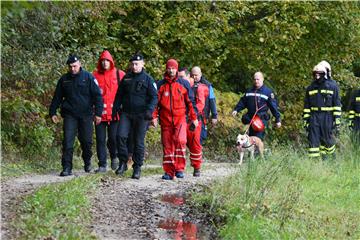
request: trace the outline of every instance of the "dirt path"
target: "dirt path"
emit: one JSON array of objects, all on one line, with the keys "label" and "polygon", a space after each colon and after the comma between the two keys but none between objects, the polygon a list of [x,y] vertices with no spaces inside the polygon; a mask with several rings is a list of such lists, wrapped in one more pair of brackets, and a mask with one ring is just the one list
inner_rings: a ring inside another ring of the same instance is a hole
[{"label": "dirt path", "polygon": [[[146,176],[138,180],[119,178],[114,178],[104,175],[99,189],[96,195],[93,199],[93,205],[92,209],[93,221],[89,228],[99,239],[174,239],[180,236],[186,236],[188,240],[195,235],[198,239],[209,239],[213,238],[214,231],[208,227],[206,219],[198,214],[193,214],[192,210],[186,204],[186,194],[191,190],[195,192],[199,185],[205,185],[214,180],[231,174],[233,167],[229,164],[211,163],[207,162],[200,178],[193,177],[192,174],[186,174],[184,179],[177,179],[173,181],[166,181],[161,179],[161,175]],[[42,185],[69,180],[76,176],[85,175],[81,172],[75,172],[73,177],[62,178],[57,176],[57,173],[46,175],[27,176],[11,180],[2,184],[1,193],[2,209],[1,214],[2,220],[1,239],[12,239],[8,236],[14,236],[14,230],[8,229],[5,223],[14,218],[15,214],[11,209],[15,209],[21,200],[20,196],[29,194]]]}]

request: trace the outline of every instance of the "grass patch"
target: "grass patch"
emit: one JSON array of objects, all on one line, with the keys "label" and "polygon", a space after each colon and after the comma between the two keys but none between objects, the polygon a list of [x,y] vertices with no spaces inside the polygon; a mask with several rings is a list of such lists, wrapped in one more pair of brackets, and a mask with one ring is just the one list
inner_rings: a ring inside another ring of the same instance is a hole
[{"label": "grass patch", "polygon": [[46,238],[51,239],[97,239],[86,229],[86,225],[90,223],[91,217],[89,210],[91,206],[91,200],[89,196],[93,195],[99,182],[100,175],[90,175],[88,176],[75,178],[65,183],[48,185],[37,190],[34,194],[26,197],[19,210],[19,218],[14,220],[12,224],[14,228],[18,230],[20,239],[42,239]]},{"label": "grass patch", "polygon": [[360,227],[358,223],[360,219],[360,150],[354,142],[344,139],[344,147],[338,148],[336,160],[325,161],[308,159],[303,151],[297,151],[294,146],[277,147],[271,156],[264,160],[258,159],[254,161],[249,161],[238,170],[237,174],[210,186],[206,193],[194,194],[193,199],[197,206],[207,210],[212,217],[219,230],[220,237],[224,239],[342,239],[347,238],[360,239]]}]

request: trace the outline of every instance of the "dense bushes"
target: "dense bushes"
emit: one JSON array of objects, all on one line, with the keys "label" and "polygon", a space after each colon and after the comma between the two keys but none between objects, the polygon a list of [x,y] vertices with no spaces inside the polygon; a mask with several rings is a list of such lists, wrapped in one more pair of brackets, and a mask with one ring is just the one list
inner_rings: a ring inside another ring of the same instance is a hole
[{"label": "dense bushes", "polygon": [[[52,140],[58,141],[59,129],[49,128],[44,119],[58,78],[66,71],[64,64],[67,55],[73,51],[81,55],[86,69],[93,70],[99,53],[105,48],[109,49],[114,55],[118,66],[124,70],[127,66],[127,59],[136,51],[141,51],[147,59],[147,70],[157,79],[161,79],[166,58],[173,57],[179,60],[181,66],[201,65],[204,73],[218,91],[218,102],[222,121],[217,128],[211,130],[208,145],[214,144],[221,153],[227,153],[236,124],[228,115],[239,97],[234,94],[221,92],[242,92],[251,84],[250,80],[254,71],[260,70],[266,73],[266,83],[275,90],[280,103],[284,126],[280,131],[276,131],[276,136],[290,135],[292,139],[298,139],[303,90],[310,80],[310,71],[313,65],[325,58],[332,64],[334,78],[338,80],[343,94],[349,89],[358,85],[351,72],[351,62],[360,55],[359,2],[167,2],[7,2],[2,5],[1,59],[2,75],[2,123],[3,147],[6,152],[16,149],[27,154],[41,153],[50,145]],[[27,123],[33,115],[40,117],[27,126]],[[18,114],[22,108],[26,109],[25,113]],[[29,139],[29,144],[24,144],[24,139]],[[14,120],[14,114],[18,116],[20,120]]]}]

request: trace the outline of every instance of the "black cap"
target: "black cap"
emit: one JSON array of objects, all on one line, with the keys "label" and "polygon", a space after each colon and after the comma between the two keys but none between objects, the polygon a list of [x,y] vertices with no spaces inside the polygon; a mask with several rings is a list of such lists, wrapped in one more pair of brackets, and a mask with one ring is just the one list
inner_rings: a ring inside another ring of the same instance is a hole
[{"label": "black cap", "polygon": [[81,59],[76,55],[70,55],[67,60],[66,64],[71,64]]},{"label": "black cap", "polygon": [[137,61],[144,60],[144,59],[143,55],[142,55],[138,53],[137,53],[130,58],[130,62],[135,61]]}]

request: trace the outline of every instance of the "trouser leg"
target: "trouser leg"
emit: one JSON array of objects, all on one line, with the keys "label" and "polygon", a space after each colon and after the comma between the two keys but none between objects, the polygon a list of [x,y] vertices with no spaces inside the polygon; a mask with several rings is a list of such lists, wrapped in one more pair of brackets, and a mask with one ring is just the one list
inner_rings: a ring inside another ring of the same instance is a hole
[{"label": "trouser leg", "polygon": [[175,131],[173,137],[174,137],[175,149],[175,154],[174,152],[175,158],[174,157],[175,162],[175,171],[178,172],[183,172],[185,168],[186,162],[186,141],[187,141],[186,137],[187,125],[185,121],[184,122],[175,127]]},{"label": "trouser leg", "polygon": [[171,127],[163,127],[162,125],[161,130],[161,139],[163,147],[163,168],[164,172],[168,174],[169,176],[174,177],[175,175],[175,165],[174,167],[175,161],[175,144],[173,135],[175,130]]},{"label": "trouser leg", "polygon": [[106,130],[108,123],[109,122],[101,122],[100,124],[95,126],[96,140],[96,145],[97,155],[99,162],[99,164],[98,162],[99,167],[106,167],[107,163],[106,144]]},{"label": "trouser leg", "polygon": [[107,127],[108,133],[108,137],[107,144],[109,151],[111,160],[117,157],[117,142],[116,138],[119,122],[120,121],[111,121],[109,125]]},{"label": "trouser leg", "polygon": [[201,168],[202,158],[202,146],[200,142],[200,137],[202,124],[200,123],[198,127],[194,130],[196,131],[190,131],[188,127],[187,132],[187,145],[189,149],[190,155],[190,159],[192,167],[194,167],[194,169],[199,169]]},{"label": "trouser leg", "polygon": [[311,158],[316,158],[320,157],[320,126],[316,116],[312,116],[310,120],[310,122],[308,132],[308,142],[309,140],[308,156]]},{"label": "trouser leg", "polygon": [[77,119],[71,116],[64,116],[63,133],[63,146],[62,165],[63,169],[67,168],[72,169],[72,164],[74,145],[75,137],[77,132],[78,124]]},{"label": "trouser leg", "polygon": [[88,117],[84,117],[79,119],[78,124],[78,136],[80,143],[82,151],[82,156],[84,163],[85,167],[91,164],[92,150],[92,145],[93,125],[93,118],[94,117],[90,116]]},{"label": "trouser leg", "polygon": [[129,133],[130,132],[132,127],[131,122],[131,120],[128,115],[129,114],[123,113],[121,116],[118,129],[117,136],[117,145],[118,157],[120,161],[120,163],[124,162],[124,164],[127,160],[128,156],[127,141]]}]

